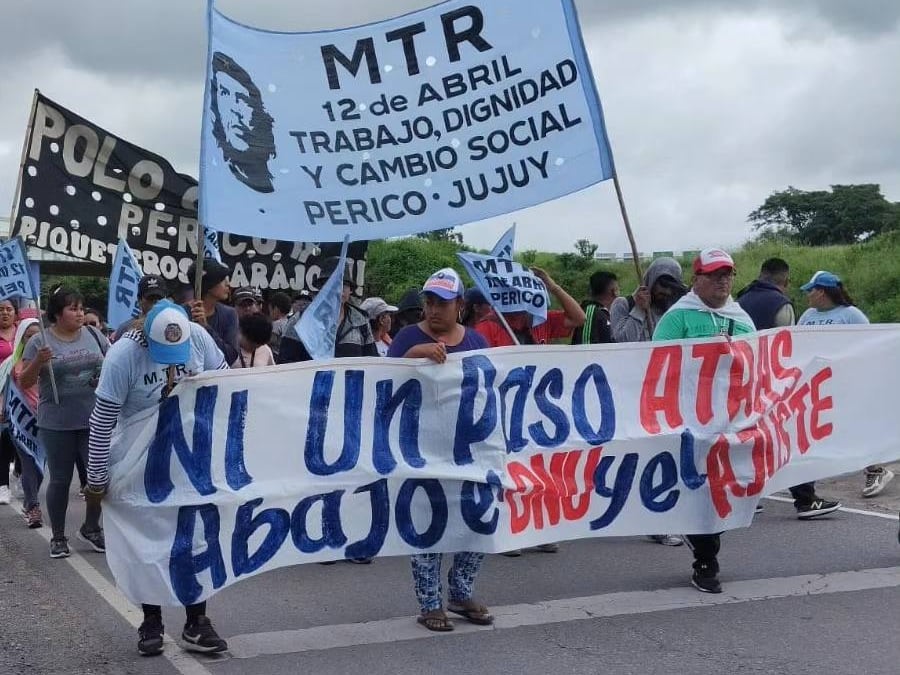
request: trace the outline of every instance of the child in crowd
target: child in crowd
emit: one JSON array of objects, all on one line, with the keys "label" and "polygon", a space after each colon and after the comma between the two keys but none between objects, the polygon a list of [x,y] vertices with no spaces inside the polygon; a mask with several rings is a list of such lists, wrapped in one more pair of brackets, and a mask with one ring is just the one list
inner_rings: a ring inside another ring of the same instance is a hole
[{"label": "child in crowd", "polygon": [[275,365],[274,357],[271,349],[268,344],[272,334],[272,324],[270,319],[262,313],[244,315],[239,322],[239,343],[240,347],[238,359],[232,364],[232,368],[244,368],[268,366]]}]

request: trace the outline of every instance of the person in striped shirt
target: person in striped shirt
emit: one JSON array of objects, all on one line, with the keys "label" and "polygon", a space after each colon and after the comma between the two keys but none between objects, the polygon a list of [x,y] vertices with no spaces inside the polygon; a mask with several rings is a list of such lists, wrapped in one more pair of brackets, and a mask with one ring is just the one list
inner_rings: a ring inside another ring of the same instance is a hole
[{"label": "person in striped shirt", "polygon": [[[223,370],[228,368],[224,355],[208,332],[188,318],[185,309],[167,300],[161,300],[111,347],[104,362],[96,392],[96,400],[90,419],[88,467],[88,486],[85,492],[86,500],[99,502],[105,494],[109,483],[109,465],[121,459],[118,448],[112,448],[113,430],[119,421],[125,421],[136,414],[159,405],[181,378],[211,370]],[[227,650],[227,643],[219,637],[206,614],[206,602],[186,606],[186,622],[182,635],[183,644],[188,650],[209,653]],[[163,626],[160,606],[143,604],[144,620],[139,629],[138,651],[143,655],[154,655],[163,652]]]}]

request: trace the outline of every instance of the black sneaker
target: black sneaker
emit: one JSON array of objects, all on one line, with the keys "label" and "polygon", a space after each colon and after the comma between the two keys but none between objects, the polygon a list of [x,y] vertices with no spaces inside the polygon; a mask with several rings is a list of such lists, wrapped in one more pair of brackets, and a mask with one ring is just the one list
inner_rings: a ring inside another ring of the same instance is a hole
[{"label": "black sneaker", "polygon": [[224,651],[228,649],[226,641],[219,637],[212,625],[208,617],[201,615],[185,626],[181,636],[187,650],[205,653],[215,653]]},{"label": "black sneaker", "polygon": [[717,577],[717,573],[708,565],[700,565],[699,568],[695,568],[691,580],[692,585],[700,591],[707,593],[717,594],[722,592],[722,587]]},{"label": "black sneaker", "polygon": [[163,650],[163,638],[164,628],[161,616],[151,615],[144,620],[138,630],[139,635],[138,650],[141,655],[146,656],[151,656],[160,654]]},{"label": "black sneaker", "polygon": [[66,537],[60,537],[58,538],[52,538],[50,544],[50,554],[51,558],[64,558],[70,556],[70,551],[68,545],[68,541]]},{"label": "black sneaker", "polygon": [[808,504],[796,507],[798,519],[809,519],[825,515],[833,512],[841,508],[842,504],[836,501],[830,501],[819,498],[817,498]]},{"label": "black sneaker", "polygon": [[77,538],[81,541],[86,543],[95,551],[101,553],[105,553],[105,542],[104,535],[102,530],[89,531],[82,525],[77,534]]}]

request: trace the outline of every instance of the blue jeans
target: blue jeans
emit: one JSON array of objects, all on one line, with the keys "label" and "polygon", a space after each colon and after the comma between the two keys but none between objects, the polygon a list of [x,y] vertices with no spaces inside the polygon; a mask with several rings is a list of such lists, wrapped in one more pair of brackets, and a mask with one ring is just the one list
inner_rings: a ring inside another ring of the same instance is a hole
[{"label": "blue jeans", "polygon": [[[443,606],[443,593],[441,575],[442,553],[425,553],[411,556],[412,571],[416,595],[422,613],[438,610]],[[472,598],[476,578],[484,558],[484,553],[466,552],[453,553],[453,564],[448,574],[449,602],[460,602]]]}]

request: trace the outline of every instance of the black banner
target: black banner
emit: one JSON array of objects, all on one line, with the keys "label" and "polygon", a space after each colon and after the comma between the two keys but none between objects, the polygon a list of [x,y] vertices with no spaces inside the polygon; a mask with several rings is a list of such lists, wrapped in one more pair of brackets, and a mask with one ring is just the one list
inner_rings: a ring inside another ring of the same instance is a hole
[{"label": "black banner", "polygon": [[[119,237],[125,237],[138,258],[144,272],[187,283],[186,271],[196,257],[198,181],[178,172],[161,157],[122,139],[38,94],[21,177],[21,190],[12,235],[21,235],[29,246],[69,256],[89,262],[111,266]],[[340,243],[317,244],[260,239],[220,233],[220,248],[223,263],[232,269],[231,282],[235,287],[247,285],[292,293],[313,286],[325,259],[340,254]],[[353,242],[348,249],[352,274],[359,287],[363,287],[367,242]]]}]

